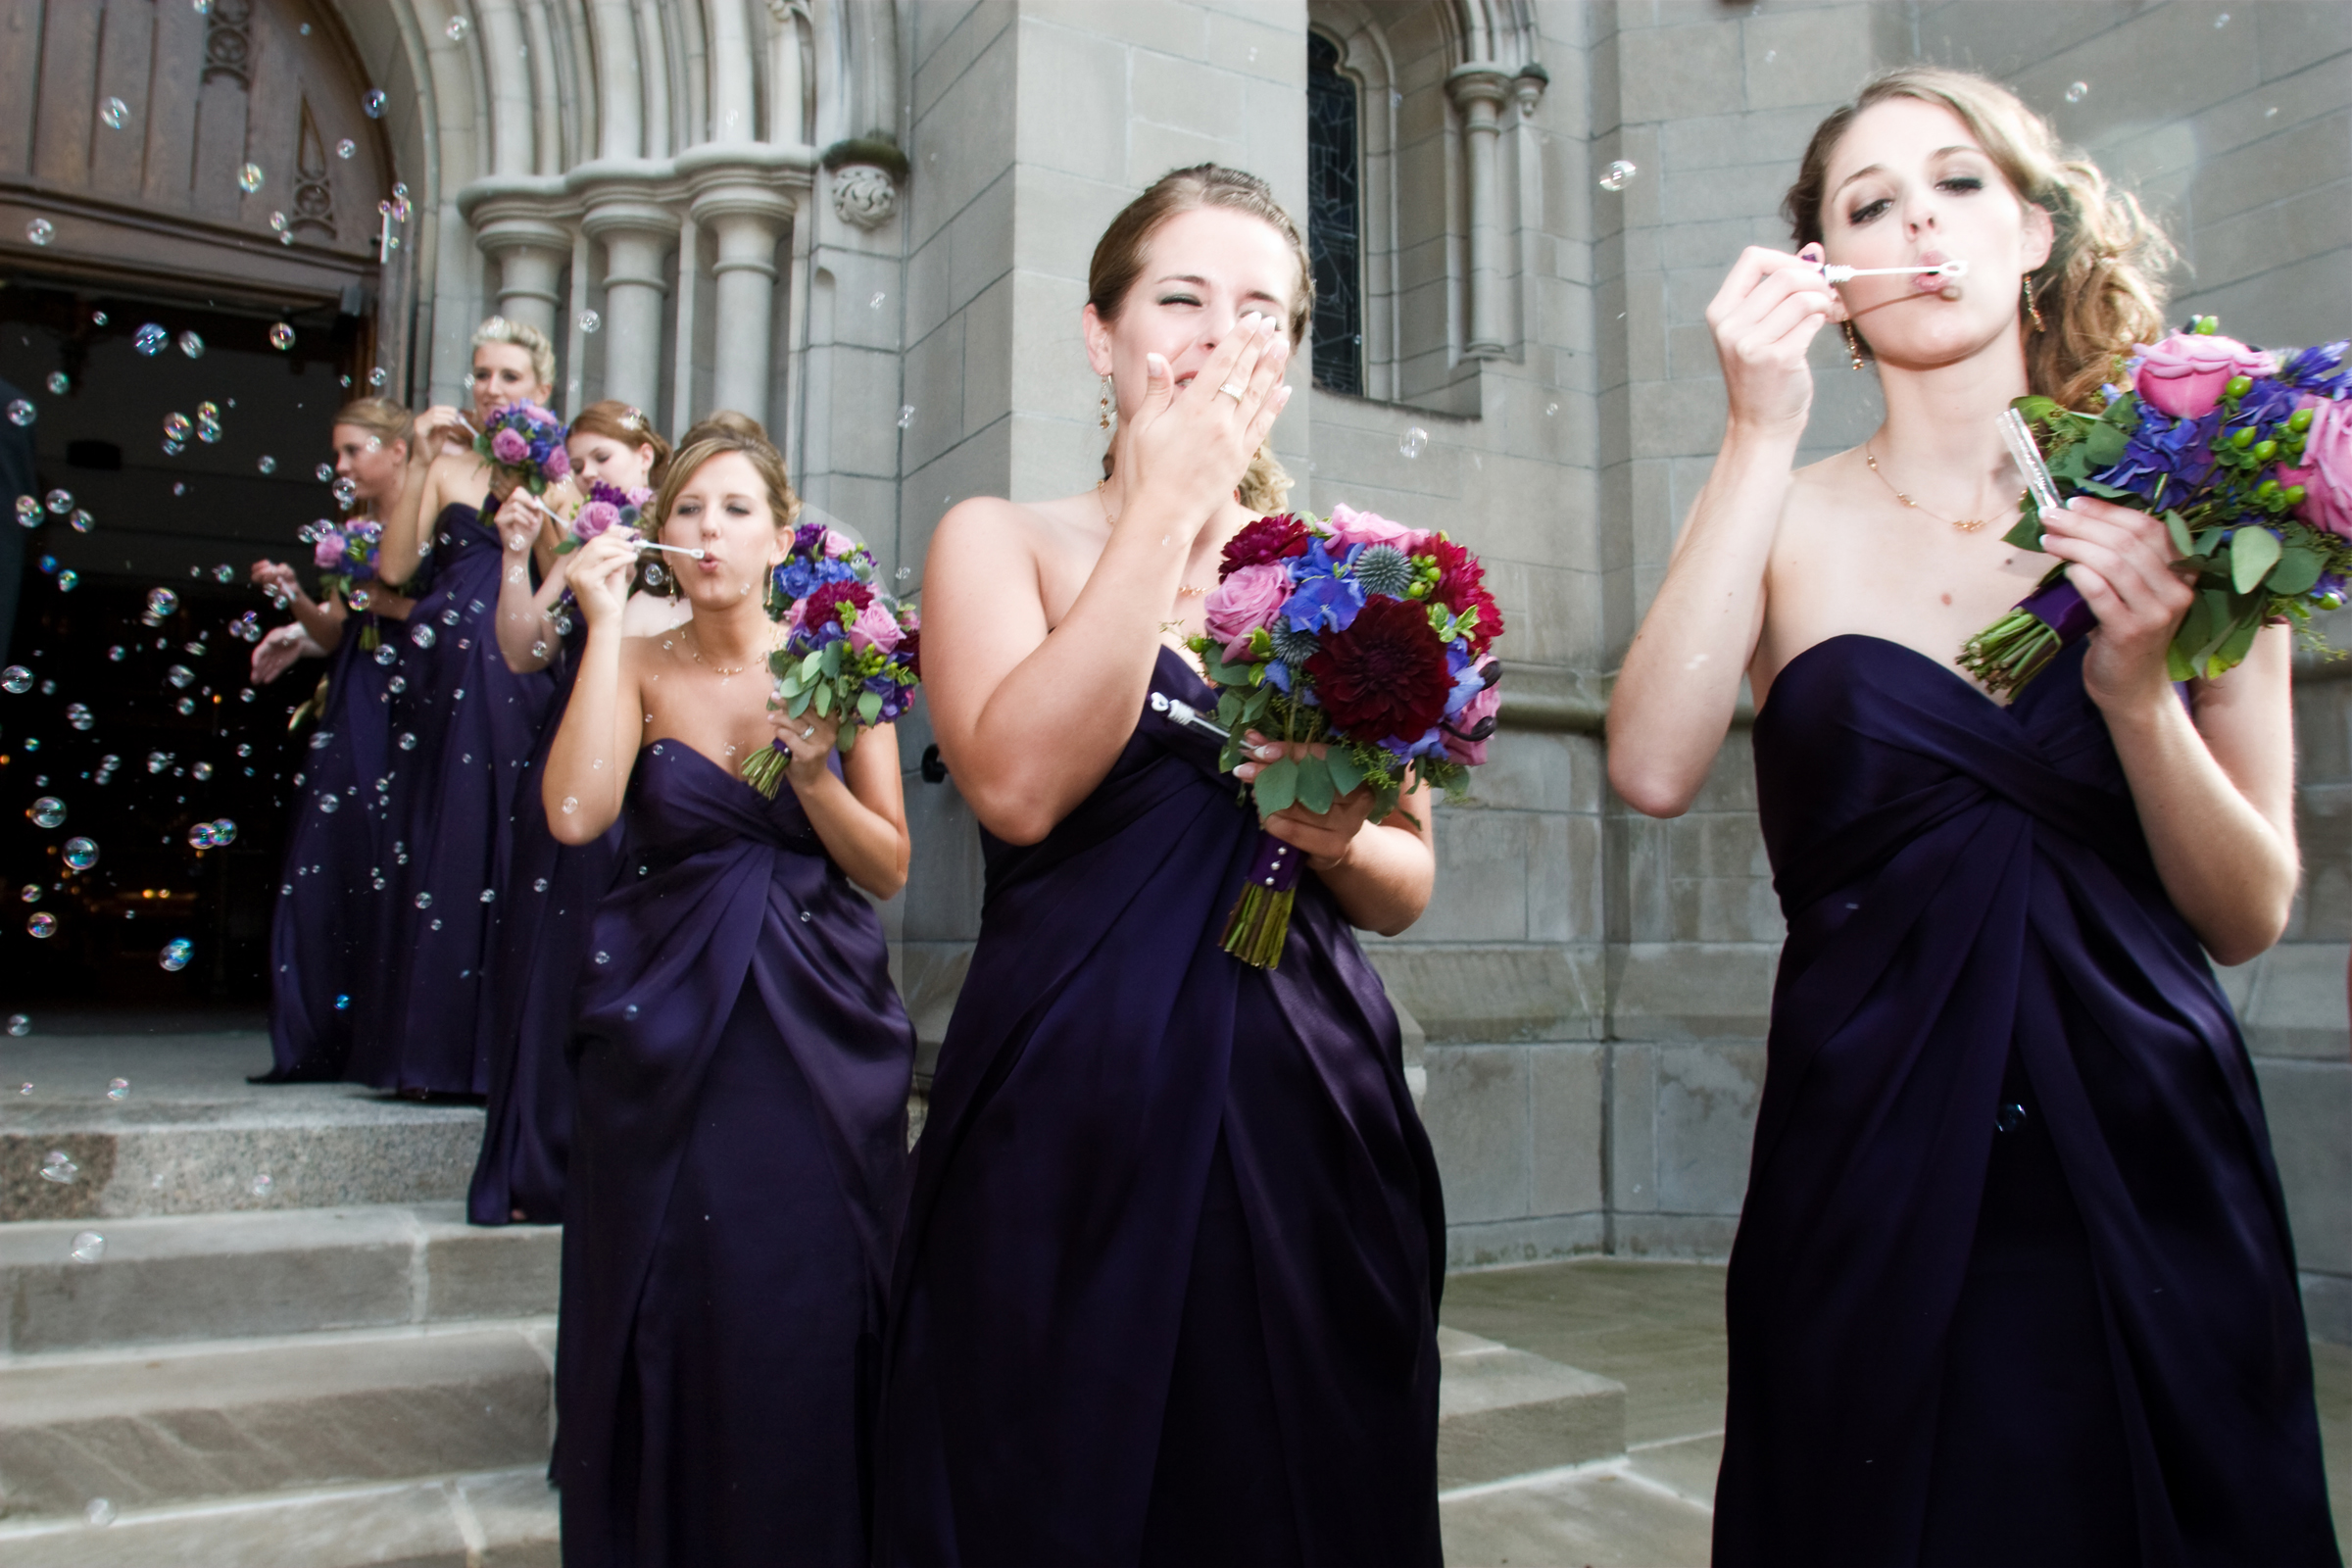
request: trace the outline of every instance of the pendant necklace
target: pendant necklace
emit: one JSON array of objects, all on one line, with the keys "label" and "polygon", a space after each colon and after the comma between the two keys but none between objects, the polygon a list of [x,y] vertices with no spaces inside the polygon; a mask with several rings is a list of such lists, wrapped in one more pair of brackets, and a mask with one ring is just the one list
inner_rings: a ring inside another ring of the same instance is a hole
[{"label": "pendant necklace", "polygon": [[[1866,466],[1870,468],[1904,507],[1919,512],[1935,520],[1943,522],[1965,533],[1974,533],[1984,528],[1990,519],[1980,517],[1959,519],[1947,518],[1931,511],[1894,486],[1881,469],[1867,441],[1864,448]],[[2028,492],[2020,491],[2017,505],[2021,508]]]}]

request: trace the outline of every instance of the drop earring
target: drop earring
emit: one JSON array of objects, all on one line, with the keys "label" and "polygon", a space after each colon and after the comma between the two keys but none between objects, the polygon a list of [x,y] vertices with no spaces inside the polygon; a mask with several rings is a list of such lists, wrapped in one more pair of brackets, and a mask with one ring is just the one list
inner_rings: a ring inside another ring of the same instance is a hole
[{"label": "drop earring", "polygon": [[2045,329],[2045,323],[2034,303],[2033,278],[2029,273],[2021,282],[2021,293],[2025,312],[2032,331],[2039,332]]},{"label": "drop earring", "polygon": [[1866,363],[1859,339],[1850,320],[1841,323],[1844,336],[1848,346],[1850,368],[1858,371],[1865,368]]},{"label": "drop earring", "polygon": [[1101,379],[1101,394],[1099,402],[1099,424],[1102,429],[1107,431],[1112,427],[1112,380],[1105,373]]}]

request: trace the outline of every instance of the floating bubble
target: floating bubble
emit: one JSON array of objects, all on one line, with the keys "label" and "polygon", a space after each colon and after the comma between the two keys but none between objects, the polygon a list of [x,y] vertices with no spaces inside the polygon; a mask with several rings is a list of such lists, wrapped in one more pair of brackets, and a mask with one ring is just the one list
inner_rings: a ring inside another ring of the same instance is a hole
[{"label": "floating bubble", "polygon": [[576,813],[579,804],[577,798],[566,796],[561,804],[561,809],[564,814],[571,814]]},{"label": "floating bubble", "polygon": [[595,962],[601,966],[610,964],[610,956],[608,952],[600,951],[594,956]]},{"label": "floating bubble", "polygon": [[275,232],[286,234],[289,227],[289,221],[285,213],[281,210],[273,210],[270,216],[269,226]]},{"label": "floating bubble", "polygon": [[42,1178],[56,1184],[63,1185],[74,1183],[79,1173],[78,1164],[63,1150],[52,1150],[46,1153],[39,1169]]},{"label": "floating bubble", "polygon": [[456,626],[462,617],[461,612],[454,606],[445,610],[440,618],[443,625],[448,626]]},{"label": "floating bubble", "polygon": [[349,138],[343,138],[336,143],[335,151],[338,158],[347,161],[353,158],[358,150],[356,142]]},{"label": "floating bubble", "polygon": [[72,492],[59,488],[50,490],[45,498],[46,509],[53,514],[63,515],[72,510],[74,503]]},{"label": "floating bubble", "polygon": [[580,312],[578,318],[578,326],[582,333],[592,335],[599,331],[602,323],[600,314],[592,309]]},{"label": "floating bubble", "polygon": [[495,900],[495,890],[490,888],[484,888],[481,893],[479,903],[486,905],[492,904]]},{"label": "floating bubble", "polygon": [[20,896],[22,902],[28,904],[35,904],[39,902],[42,896],[42,890],[37,884],[27,883],[23,886]]},{"label": "floating bubble", "polygon": [[233,843],[237,835],[237,827],[233,820],[224,817],[214,821],[211,825],[216,844],[221,847],[225,847]]},{"label": "floating bubble", "polygon": [[149,614],[159,617],[169,616],[177,609],[178,601],[175,592],[168,588],[158,587],[150,590],[145,601]]},{"label": "floating bubble", "polygon": [[2077,80],[2069,85],[2065,92],[2066,101],[2073,104],[2082,101],[2087,94],[2089,87],[2086,81]]},{"label": "floating bubble", "polygon": [[257,465],[258,470],[265,475],[272,474],[276,467],[276,461],[272,456],[265,455],[259,459]]},{"label": "floating bubble", "polygon": [[194,713],[194,699],[182,697],[175,706],[177,711],[184,716]]},{"label": "floating bubble", "polygon": [[320,795],[318,801],[318,808],[320,812],[330,814],[339,809],[340,801],[338,797],[330,793]]},{"label": "floating bubble", "polygon": [[31,1021],[28,1015],[22,1013],[9,1015],[7,1022],[7,1032],[10,1036],[20,1038],[27,1036],[31,1029]]},{"label": "floating bubble", "polygon": [[150,322],[141,325],[134,334],[133,345],[137,352],[146,357],[158,356],[171,341],[170,333],[161,324]]},{"label": "floating bubble", "polygon": [[221,435],[220,412],[218,406],[210,402],[199,405],[196,416],[196,427],[199,438],[208,444],[218,443]]},{"label": "floating bubble", "polygon": [[334,476],[334,471],[331,465],[321,462],[315,469],[315,478],[320,483],[331,483]]},{"label": "floating bubble", "polygon": [[43,518],[43,511],[38,498],[28,494],[19,496],[15,504],[16,516],[21,526],[27,529],[38,527]]},{"label": "floating bubble", "polygon": [[269,1172],[265,1171],[256,1174],[248,1188],[254,1196],[264,1198],[270,1196],[274,1188],[273,1178]]},{"label": "floating bubble", "polygon": [[71,388],[71,377],[63,370],[50,372],[46,380],[47,389],[52,395],[65,396]]},{"label": "floating bubble", "polygon": [[265,181],[265,173],[260,165],[248,162],[241,167],[238,172],[238,183],[242,191],[248,194],[256,193],[263,188]]},{"label": "floating bubble", "polygon": [[334,1002],[335,1010],[347,1010],[350,1003],[350,998],[348,994],[338,994]]},{"label": "floating bubble", "polygon": [[[92,1528],[103,1528],[112,1525],[117,1519],[117,1509],[110,1499],[102,1497],[92,1499],[84,1508],[85,1523]],[[199,0],[198,10],[209,11],[209,0]]]},{"label": "floating bubble", "polygon": [[198,823],[189,830],[188,841],[191,848],[201,851],[215,848],[210,823]]},{"label": "floating bubble", "polygon": [[150,753],[146,760],[149,772],[153,774],[159,774],[172,763],[173,754],[158,750]]},{"label": "floating bubble", "polygon": [[58,572],[56,580],[60,592],[72,592],[79,583],[78,573],[68,567]]},{"label": "floating bubble", "polygon": [[414,906],[420,910],[429,908],[432,904],[432,896],[429,891],[420,891],[415,896]]},{"label": "floating bubble", "polygon": [[207,781],[213,776],[213,768],[209,762],[200,761],[192,765],[191,773],[199,781]]},{"label": "floating bubble", "polygon": [[347,477],[336,480],[332,487],[333,497],[339,507],[346,511],[350,510],[357,501],[356,481]]},{"label": "floating bubble", "polygon": [[281,352],[290,351],[296,340],[296,330],[288,323],[280,321],[270,326],[268,336],[271,347]]},{"label": "floating bubble", "polygon": [[67,818],[67,809],[63,802],[54,796],[42,796],[35,799],[29,810],[29,815],[35,824],[44,829],[53,829],[61,825]]},{"label": "floating bubble", "polygon": [[70,525],[76,533],[88,534],[94,526],[94,516],[85,509],[75,509],[69,517]]},{"label": "floating bubble", "polygon": [[52,914],[44,911],[38,912],[29,917],[26,928],[29,935],[35,939],[46,939],[54,934],[57,927],[57,918]]},{"label": "floating bubble", "polygon": [[365,113],[371,119],[380,119],[387,104],[387,96],[381,89],[372,89],[364,96],[362,104]]},{"label": "floating bubble", "polygon": [[109,318],[107,313],[103,311],[92,311],[91,321],[94,326],[103,327],[107,325]]},{"label": "floating bubble", "polygon": [[419,649],[428,649],[433,646],[437,636],[431,624],[420,622],[412,627],[411,642]]},{"label": "floating bubble", "polygon": [[101,122],[111,129],[121,130],[126,124],[129,117],[128,105],[121,98],[111,96],[104,101],[100,111]]},{"label": "floating bubble", "polygon": [[168,668],[165,676],[174,687],[183,689],[195,680],[194,672],[183,665],[175,663]]},{"label": "floating bubble", "polygon": [[85,1230],[77,1233],[73,1239],[70,1253],[72,1260],[82,1263],[95,1263],[102,1258],[106,1246],[105,1238],[99,1233]]},{"label": "floating bubble", "polygon": [[178,972],[184,969],[192,958],[192,943],[186,938],[176,938],[167,943],[159,955],[159,965],[168,972]]},{"label": "floating bubble", "polygon": [[86,732],[94,727],[95,717],[86,705],[79,703],[69,704],[65,714],[70,725],[77,731]]},{"label": "floating bubble", "polygon": [[71,869],[76,872],[85,871],[98,862],[100,853],[98,844],[86,837],[76,836],[66,841],[62,851],[63,861]]},{"label": "floating bubble", "polygon": [[398,739],[398,745],[402,751],[413,751],[416,744],[416,736],[411,732],[403,732]]},{"label": "floating bubble", "polygon": [[1426,448],[1429,438],[1426,430],[1417,426],[1411,426],[1403,433],[1398,442],[1398,449],[1401,455],[1408,459],[1417,459]]},{"label": "floating bubble", "polygon": [[51,243],[55,235],[55,229],[53,223],[45,218],[35,218],[27,223],[25,231],[27,240],[33,245],[45,247]]},{"label": "floating bubble", "polygon": [[8,693],[21,695],[31,688],[34,678],[31,671],[24,665],[12,664],[0,671],[0,688],[4,688]]},{"label": "floating bubble", "polygon": [[388,379],[388,372],[383,367],[378,367],[371,369],[368,376],[368,383],[371,388],[380,389],[385,385]]},{"label": "floating bubble", "polygon": [[1638,172],[1637,166],[1632,162],[1620,159],[1611,162],[1598,180],[1600,187],[1613,193],[1622,192],[1634,179]]},{"label": "floating bubble", "polygon": [[533,885],[534,891],[542,894],[546,892],[550,884],[546,877],[536,878]]},{"label": "floating bubble", "polygon": [[21,398],[10,401],[7,407],[7,416],[11,422],[21,428],[31,425],[37,416],[36,408],[27,400]]},{"label": "floating bubble", "polygon": [[913,405],[903,405],[899,413],[896,422],[897,427],[902,430],[909,428],[916,411]]},{"label": "floating bubble", "polygon": [[192,431],[192,423],[185,415],[175,412],[166,415],[162,424],[167,443],[183,444]]},{"label": "floating bubble", "polygon": [[128,1098],[130,1087],[128,1080],[119,1077],[111,1080],[106,1096],[110,1101],[121,1102]]}]

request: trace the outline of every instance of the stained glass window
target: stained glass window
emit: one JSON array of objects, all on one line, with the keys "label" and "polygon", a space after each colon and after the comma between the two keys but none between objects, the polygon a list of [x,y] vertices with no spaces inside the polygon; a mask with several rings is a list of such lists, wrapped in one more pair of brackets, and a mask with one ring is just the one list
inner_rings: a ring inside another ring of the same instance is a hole
[{"label": "stained glass window", "polygon": [[1363,385],[1360,260],[1361,238],[1358,141],[1359,93],[1355,83],[1340,72],[1338,46],[1311,30],[1308,39],[1308,236],[1316,295],[1313,330],[1313,380],[1329,390],[1361,395]]}]

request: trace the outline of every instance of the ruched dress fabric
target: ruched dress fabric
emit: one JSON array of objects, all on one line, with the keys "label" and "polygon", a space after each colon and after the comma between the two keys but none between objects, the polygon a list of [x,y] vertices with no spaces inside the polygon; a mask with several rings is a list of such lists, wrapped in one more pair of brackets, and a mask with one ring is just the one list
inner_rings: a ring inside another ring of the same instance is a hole
[{"label": "ruched dress fabric", "polygon": [[494,633],[503,561],[501,542],[481,514],[497,505],[492,497],[481,510],[453,502],[436,519],[429,582],[406,622],[410,644],[401,661],[408,690],[394,707],[396,724],[416,743],[406,752],[393,835],[392,891],[384,924],[385,998],[376,1022],[354,1042],[349,1077],[379,1089],[458,1095],[487,1094],[494,1010],[486,984],[500,901],[509,897],[513,810],[546,714],[553,682],[546,670],[519,675],[508,668]]},{"label": "ruched dress fabric", "polygon": [[[1253,855],[1257,824],[1216,765],[1216,746],[1146,710],[1110,775],[1042,841],[1020,848],[984,836],[988,879],[981,935],[941,1054],[894,1282],[877,1462],[876,1561],[883,1564],[1437,1563],[1441,1558],[1435,1480],[1438,1364],[1434,1336],[1446,1247],[1439,1175],[1403,1077],[1396,1013],[1326,888],[1304,876],[1279,967],[1261,972],[1220,951],[1221,929]],[[1176,653],[1165,651],[1153,687],[1201,708],[1214,696]]]},{"label": "ruched dress fabric", "polygon": [[[347,618],[342,640],[326,663],[327,703],[312,724],[301,767],[303,776],[270,930],[272,1067],[265,1082],[330,1081],[342,1077],[354,1043],[355,1021],[379,1004],[382,970],[376,938],[385,906],[387,818],[392,808],[389,683],[399,666],[403,622],[362,611]],[[380,650],[362,647],[372,627]]]},{"label": "ruched dress fabric", "polygon": [[1729,1272],[1730,1396],[1713,1537],[1720,1564],[2336,1564],[2294,1259],[2257,1085],[2230,1007],[2155,872],[2104,718],[2084,694],[2078,643],[2004,710],[1931,658],[1888,640],[1844,635],[1809,648],[1783,670],[1753,730],[1760,817],[1789,930],[1778,976],[1751,1177]]},{"label": "ruched dress fabric", "polygon": [[708,1568],[805,1562],[859,1568],[867,1561],[868,1443],[883,1293],[906,1184],[906,1106],[914,1034],[889,979],[883,930],[872,907],[829,858],[787,785],[773,802],[691,747],[665,739],[639,755],[620,872],[596,913],[578,1007],[575,1132],[567,1177],[557,1381],[560,1428],[556,1459],[566,1568]]},{"label": "ruched dress fabric", "polygon": [[553,670],[554,694],[515,799],[507,894],[502,901],[492,971],[494,1017],[484,1137],[468,1194],[468,1220],[477,1225],[560,1223],[574,1106],[569,1055],[575,997],[597,903],[612,882],[624,835],[621,821],[586,846],[560,845],[550,830],[541,791],[545,769],[584,651],[586,628],[575,614]]}]

